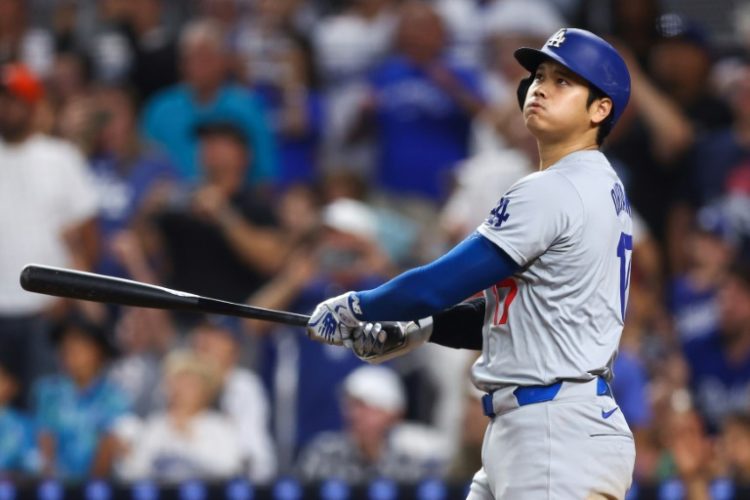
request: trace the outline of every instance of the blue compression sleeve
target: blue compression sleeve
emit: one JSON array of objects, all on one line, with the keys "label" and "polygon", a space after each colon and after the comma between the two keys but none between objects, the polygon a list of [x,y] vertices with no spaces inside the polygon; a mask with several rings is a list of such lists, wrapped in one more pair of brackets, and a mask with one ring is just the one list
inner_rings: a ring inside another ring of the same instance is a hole
[{"label": "blue compression sleeve", "polygon": [[513,274],[519,267],[505,252],[476,231],[446,254],[429,264],[408,271],[374,289],[357,293],[362,311],[361,320],[368,321],[409,321],[429,316],[457,303]]}]

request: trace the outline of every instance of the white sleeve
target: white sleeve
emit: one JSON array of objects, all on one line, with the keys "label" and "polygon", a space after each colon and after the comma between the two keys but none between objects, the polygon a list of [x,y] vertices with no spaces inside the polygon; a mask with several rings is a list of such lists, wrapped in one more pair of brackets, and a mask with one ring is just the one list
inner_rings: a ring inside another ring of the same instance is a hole
[{"label": "white sleeve", "polygon": [[80,223],[96,215],[98,202],[95,187],[85,158],[74,146],[65,144],[61,149],[61,156],[60,167],[61,186],[64,186],[67,197],[66,212],[63,221],[63,226],[72,226]]},{"label": "white sleeve", "polygon": [[160,425],[158,417],[152,417],[143,426],[127,448],[126,454],[121,460],[117,468],[117,472],[121,480],[132,481],[148,478],[152,475],[151,465],[161,441],[161,436],[164,436],[163,429]]},{"label": "white sleeve", "polygon": [[238,438],[239,432],[233,421],[218,412],[212,412],[201,419],[202,431],[201,436],[207,440],[201,443],[201,455],[194,457],[200,461],[209,477],[220,478],[229,478],[237,475],[241,472],[242,458],[242,447]]},{"label": "white sleeve", "polygon": [[255,482],[263,483],[271,480],[276,472],[277,462],[272,438],[269,430],[270,412],[268,398],[259,377],[248,370],[243,369],[235,371],[221,401],[221,406],[225,413],[236,422],[240,435],[240,440],[249,463],[248,476]]},{"label": "white sleeve", "polygon": [[538,172],[525,177],[511,187],[492,210],[487,218],[478,228],[478,232],[502,249],[520,266],[525,265],[543,253],[554,244],[573,241],[573,237],[583,225],[583,206],[580,196],[571,183],[563,176],[553,172]]}]

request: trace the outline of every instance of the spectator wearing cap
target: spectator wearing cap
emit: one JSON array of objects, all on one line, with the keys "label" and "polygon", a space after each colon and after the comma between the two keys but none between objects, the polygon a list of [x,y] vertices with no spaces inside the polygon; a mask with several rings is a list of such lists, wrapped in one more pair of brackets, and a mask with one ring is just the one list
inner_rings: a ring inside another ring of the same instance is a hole
[{"label": "spectator wearing cap", "polygon": [[13,478],[36,472],[39,464],[37,449],[34,439],[32,421],[24,412],[19,411],[12,406],[12,402],[19,389],[17,373],[19,363],[13,359],[9,349],[5,348],[0,355],[0,437],[0,478]]},{"label": "spectator wearing cap", "polygon": [[21,289],[18,279],[21,269],[29,262],[90,270],[98,250],[98,240],[95,221],[96,199],[94,188],[90,180],[85,159],[72,144],[36,132],[34,124],[44,92],[40,81],[26,66],[11,64],[0,68],[0,178],[0,315],[0,344],[13,345],[18,358],[24,360],[20,381],[24,397],[32,379],[40,373],[51,370],[53,356],[51,347],[45,341],[50,322],[47,318],[62,307],[63,302],[44,295],[27,293]]},{"label": "spectator wearing cap", "polygon": [[729,272],[719,291],[719,326],[714,333],[694,340],[686,344],[684,350],[690,374],[690,388],[694,398],[696,407],[705,420],[709,429],[714,432],[719,429],[723,419],[733,411],[747,411],[750,404],[750,264],[740,261],[731,267]]},{"label": "spectator wearing cap", "polygon": [[[273,413],[274,433],[279,451],[280,470],[287,471],[295,461],[299,450],[320,432],[342,429],[342,417],[335,388],[339,381],[363,363],[351,351],[308,340],[298,329],[264,322],[253,322],[248,325],[251,332],[262,336],[259,347],[260,372],[269,388],[274,405]],[[248,299],[248,303],[258,306],[292,311],[309,314],[321,298],[353,286],[373,287],[383,282],[390,272],[390,263],[377,241],[377,216],[367,204],[350,199],[339,199],[325,206],[321,213],[321,228],[291,253],[287,263],[275,277]]]},{"label": "spectator wearing cap", "polygon": [[156,260],[160,257],[169,263],[164,280],[173,288],[234,301],[242,301],[264,283],[266,279],[280,268],[287,253],[285,242],[276,227],[276,220],[271,206],[245,183],[248,166],[253,163],[255,152],[249,144],[243,131],[232,123],[222,122],[206,122],[197,127],[202,178],[194,189],[172,192],[148,208],[153,224],[148,238],[152,243],[150,250]]},{"label": "spectator wearing cap", "polygon": [[718,290],[727,273],[729,267],[736,256],[736,236],[728,218],[720,205],[704,207],[697,213],[695,226],[687,239],[688,267],[686,271],[674,277],[670,283],[668,307],[674,319],[675,329],[681,341],[686,342],[709,334],[715,331],[719,324]]},{"label": "spectator wearing cap", "polygon": [[276,459],[274,446],[269,426],[270,420],[270,407],[268,397],[260,377],[250,370],[239,365],[239,357],[242,350],[241,333],[238,323],[227,318],[209,317],[194,329],[192,335],[192,345],[195,352],[217,368],[219,381],[218,408],[234,422],[239,434],[238,438],[242,447],[245,475],[254,483],[266,483],[273,479],[276,469]]},{"label": "spectator wearing cap", "polygon": [[298,466],[299,473],[305,481],[319,481],[335,477],[357,485],[382,477],[404,482],[414,482],[423,478],[443,475],[447,460],[443,443],[439,435],[427,427],[402,421],[406,407],[405,392],[398,375],[390,369],[382,366],[364,366],[349,374],[342,383],[342,399],[341,404],[345,422],[343,431],[324,433],[316,437],[302,452]]},{"label": "spectator wearing cap", "polygon": [[124,480],[150,479],[162,482],[175,483],[191,479],[212,480],[228,479],[240,474],[243,455],[239,432],[231,419],[210,408],[220,382],[215,366],[191,351],[173,351],[164,361],[164,383],[167,393],[167,409],[151,415],[130,443],[128,451],[120,465],[119,472]]},{"label": "spectator wearing cap", "polygon": [[110,331],[78,314],[73,314],[57,325],[52,335],[57,345],[62,369],[60,374],[39,379],[34,388],[34,408],[43,474],[66,480],[79,480],[89,477],[102,477],[110,474],[115,454],[116,445],[113,430],[119,419],[127,414],[130,404],[124,392],[108,378],[108,362],[118,353]]},{"label": "spectator wearing cap", "polygon": [[200,180],[201,174],[199,148],[194,132],[196,125],[209,121],[233,122],[240,129],[254,152],[253,162],[254,168],[248,171],[248,179],[254,184],[273,183],[277,177],[278,169],[274,140],[261,101],[244,88],[228,83],[228,54],[223,46],[223,36],[220,28],[215,22],[198,20],[189,24],[184,28],[179,41],[179,51],[183,78],[182,82],[157,94],[146,104],[142,119],[142,131],[147,137],[163,147],[171,156],[184,179],[193,182]]}]

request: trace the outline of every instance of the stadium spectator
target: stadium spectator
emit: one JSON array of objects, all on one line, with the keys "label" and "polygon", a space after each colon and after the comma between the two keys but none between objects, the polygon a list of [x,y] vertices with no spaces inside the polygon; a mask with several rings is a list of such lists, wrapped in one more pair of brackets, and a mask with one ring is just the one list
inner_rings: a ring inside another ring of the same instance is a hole
[{"label": "stadium spectator", "polygon": [[375,177],[381,189],[395,196],[412,196],[437,203],[447,195],[448,176],[456,162],[468,156],[470,120],[484,108],[479,92],[479,76],[472,71],[457,67],[442,55],[447,42],[443,21],[428,3],[410,0],[401,6],[397,35],[397,52],[375,68],[370,78],[372,96],[363,108],[358,130],[352,131],[355,136],[366,131],[368,125],[374,127],[378,148],[378,158]]},{"label": "stadium spectator", "polygon": [[665,13],[657,19],[657,30],[660,37],[651,48],[649,60],[649,72],[663,91],[672,97],[690,119],[698,131],[722,129],[731,123],[731,113],[725,102],[710,93],[709,78],[715,52],[704,28],[697,22],[675,13]]},{"label": "stadium spectator", "polygon": [[254,151],[249,146],[242,130],[230,123],[209,122],[200,125],[196,132],[199,138],[201,181],[193,190],[179,190],[172,193],[159,193],[147,210],[152,212],[155,231],[146,239],[152,242],[151,252],[162,256],[169,265],[165,281],[174,288],[204,295],[235,301],[243,300],[260,286],[283,264],[287,251],[282,236],[277,229],[274,214],[269,204],[245,183],[249,163],[254,166]]},{"label": "stadium spectator", "polygon": [[239,365],[241,345],[239,322],[212,317],[201,323],[193,330],[192,343],[194,350],[217,368],[219,381],[218,405],[221,411],[233,421],[239,434],[237,438],[241,446],[246,475],[255,483],[265,484],[274,478],[276,470],[276,460],[274,446],[269,426],[270,407],[267,395],[260,378],[250,370]]},{"label": "stadium spectator", "polygon": [[106,477],[111,473],[117,446],[113,431],[118,419],[126,415],[129,409],[129,402],[124,392],[108,378],[107,370],[109,361],[118,353],[110,331],[76,313],[65,318],[55,329],[52,336],[57,343],[62,370],[60,374],[43,378],[34,385],[34,409],[43,474],[65,480],[80,480],[90,477]]},{"label": "stadium spectator", "polygon": [[717,298],[718,289],[725,278],[729,267],[736,256],[736,237],[728,219],[719,206],[704,207],[697,215],[696,226],[687,238],[688,270],[674,277],[670,285],[668,306],[674,319],[676,332],[682,343],[713,333],[719,327],[719,312]]},{"label": "stadium spectator", "polygon": [[190,351],[174,351],[164,361],[164,383],[167,393],[167,407],[165,411],[151,415],[128,446],[128,450],[120,465],[120,473],[125,480],[149,479],[172,483],[192,479],[215,480],[227,479],[239,475],[242,469],[242,448],[239,433],[232,420],[210,407],[219,385],[218,373],[213,365]]},{"label": "stadium spectator", "polygon": [[89,92],[92,81],[90,63],[84,54],[71,50],[56,54],[51,72],[46,81],[47,97],[44,110],[47,114],[43,119],[40,130],[60,136],[76,144],[87,156],[92,148],[93,137],[96,131],[86,127],[97,124],[88,121],[89,102]]},{"label": "stadium spectator", "polygon": [[404,389],[396,373],[386,367],[366,366],[353,371],[342,382],[342,403],[345,426],[341,432],[329,432],[320,434],[302,451],[298,466],[300,476],[306,481],[318,481],[330,478],[343,479],[350,483],[359,484],[381,477],[403,482],[416,481],[425,477],[436,477],[444,474],[447,460],[444,443],[439,434],[428,427],[402,421],[406,407],[406,399]]},{"label": "stadium spectator", "polygon": [[120,311],[115,328],[116,335],[121,354],[113,363],[110,372],[111,378],[126,393],[131,404],[132,413],[138,418],[144,418],[151,413],[164,407],[164,388],[154,382],[160,378],[164,355],[176,344],[176,332],[167,312],[140,308],[124,308]]},{"label": "stadium spectator", "polygon": [[[296,328],[277,326],[262,322],[252,322],[249,326],[252,333],[264,334],[261,349],[261,371],[275,403],[273,413],[274,433],[279,451],[280,470],[289,470],[296,458],[298,451],[320,432],[342,429],[342,420],[335,388],[337,382],[364,363],[350,352],[321,343],[311,342]],[[322,213],[322,230],[303,242],[290,257],[285,267],[261,289],[248,299],[248,303],[263,307],[309,313],[320,298],[355,285],[370,287],[382,283],[389,272],[389,263],[376,241],[376,219],[371,209],[362,203],[347,199],[341,199],[326,206]]]},{"label": "stadium spectator", "polygon": [[209,121],[233,122],[241,129],[254,151],[254,168],[248,171],[248,179],[254,183],[272,183],[276,180],[278,172],[276,149],[264,109],[260,100],[247,90],[235,84],[227,83],[228,71],[228,54],[223,44],[222,32],[214,21],[194,21],[184,28],[180,38],[179,49],[183,82],[158,93],[147,104],[142,115],[142,132],[150,139],[161,145],[171,155],[181,174],[186,180],[194,182],[200,179],[201,170],[199,162],[198,145],[194,132],[196,125]]},{"label": "stadium spectator", "polygon": [[721,438],[729,477],[738,484],[750,484],[750,413],[746,412],[734,412],[728,415],[723,424]]},{"label": "stadium spectator", "polygon": [[90,118],[95,133],[92,153],[90,159],[90,166],[98,197],[98,224],[100,235],[105,242],[95,266],[97,272],[109,275],[128,277],[127,272],[113,250],[112,245],[121,231],[133,229],[141,214],[143,205],[156,189],[164,189],[169,185],[177,183],[177,172],[166,157],[147,147],[138,137],[136,125],[136,107],[135,96],[125,87],[105,86],[94,90]]},{"label": "stadium spectator", "polygon": [[33,72],[43,77],[47,76],[52,67],[54,56],[54,39],[50,32],[42,27],[30,27],[28,5],[25,0],[2,0],[0,4],[0,64],[15,63],[20,63],[26,66]]},{"label": "stadium spectator", "polygon": [[681,248],[681,238],[687,228],[684,215],[674,211],[687,169],[684,158],[695,139],[695,130],[689,118],[680,108],[673,98],[659,89],[636,60],[634,55],[626,47],[618,45],[618,49],[625,59],[631,75],[631,102],[618,126],[608,138],[605,145],[608,156],[623,182],[630,202],[642,218],[648,231],[657,243],[665,246],[667,259],[664,268],[678,271],[682,269]]},{"label": "stadium spectator", "polygon": [[[178,79],[177,44],[174,32],[167,25],[164,12],[169,3],[162,0],[135,0],[128,2],[104,2],[91,16],[85,6],[79,6],[78,10],[65,14],[65,24],[73,26],[62,31],[73,31],[65,39],[71,39],[66,50],[82,47],[90,61],[92,72],[97,82],[111,84],[131,84],[139,104],[161,89],[176,83]],[[85,17],[89,17],[90,31],[85,28]],[[58,37],[62,34],[58,28]]]},{"label": "stadium spectator", "polygon": [[0,437],[0,479],[13,479],[37,472],[39,461],[34,435],[32,421],[24,412],[20,412],[12,406],[12,402],[19,390],[19,386],[17,378],[18,363],[7,348],[0,352]]},{"label": "stadium spectator", "polygon": [[662,430],[666,451],[662,464],[663,479],[678,479],[681,483],[685,499],[706,500],[712,498],[709,488],[715,472],[713,469],[715,456],[711,440],[705,429],[704,423],[696,411],[689,409],[678,409],[674,408],[665,420]]},{"label": "stadium spectator", "polygon": [[318,148],[322,133],[324,116],[322,99],[316,88],[317,73],[313,63],[310,42],[295,29],[293,15],[297,6],[293,0],[261,0],[254,5],[252,15],[237,23],[236,32],[230,41],[231,49],[239,61],[239,74],[249,87],[261,97],[268,109],[270,121],[278,144],[279,162],[279,187],[285,187],[297,182],[312,182],[317,172]]},{"label": "stadium spectator", "polygon": [[359,173],[368,172],[373,168],[375,149],[373,142],[360,140],[356,145],[348,141],[349,130],[357,120],[358,110],[367,99],[367,79],[372,69],[384,59],[391,49],[396,21],[394,0],[362,0],[350,3],[340,12],[324,17],[315,25],[312,36],[316,67],[319,71],[325,107],[324,138],[324,165],[348,165],[357,169]]},{"label": "stadium spectator", "polygon": [[740,167],[750,161],[750,90],[750,64],[745,63],[738,66],[724,83],[723,88],[727,101],[731,107],[734,119],[731,125],[702,135],[697,142],[689,162],[690,172],[690,200],[692,207],[699,208],[715,201],[732,189],[730,182],[733,169]]},{"label": "stadium spectator", "polygon": [[132,56],[126,81],[133,86],[139,104],[144,102],[159,91],[177,82],[179,77],[178,68],[178,54],[176,36],[167,28],[164,18],[164,8],[166,3],[162,0],[136,0],[128,2],[128,16],[121,28],[127,39]]},{"label": "stadium spectator", "polygon": [[38,78],[23,65],[4,65],[0,72],[0,241],[0,344],[12,345],[17,357],[23,361],[20,374],[21,398],[26,395],[31,381],[38,374],[51,371],[54,356],[46,338],[50,317],[59,314],[65,303],[45,295],[25,293],[19,285],[19,274],[24,265],[33,262],[42,264],[90,269],[97,253],[98,241],[95,223],[96,193],[87,173],[86,161],[71,143],[35,132],[34,124],[44,91]]},{"label": "stadium spectator", "polygon": [[685,345],[685,354],[690,371],[690,387],[695,399],[696,407],[704,419],[710,431],[717,432],[724,417],[735,411],[747,410],[749,405],[750,383],[750,264],[739,262],[731,268],[726,279],[719,292],[719,327],[717,331],[709,335],[693,340]]}]

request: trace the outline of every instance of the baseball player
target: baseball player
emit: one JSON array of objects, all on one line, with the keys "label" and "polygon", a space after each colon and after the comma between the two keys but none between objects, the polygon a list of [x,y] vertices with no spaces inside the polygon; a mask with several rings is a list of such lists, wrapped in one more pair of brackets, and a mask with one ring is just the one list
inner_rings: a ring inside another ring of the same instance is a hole
[{"label": "baseball player", "polygon": [[[375,363],[403,354],[428,341],[453,347],[483,350],[472,371],[472,380],[484,393],[484,411],[492,420],[487,429],[482,452],[483,467],[474,475],[469,499],[622,499],[630,487],[635,455],[632,435],[609,387],[627,302],[632,246],[631,210],[622,183],[599,148],[625,109],[630,95],[630,77],[624,61],[612,46],[591,32],[569,28],[556,32],[541,49],[519,48],[513,55],[531,75],[519,83],[518,96],[526,125],[538,142],[540,169],[510,187],[477,230],[445,255],[430,264],[409,271],[372,290],[346,293],[317,305],[308,324],[308,336],[318,341],[348,345],[362,358]],[[383,331],[380,321],[396,321],[395,332],[404,337],[394,344],[388,338],[395,330]],[[460,302],[483,289],[483,298]]]}]

